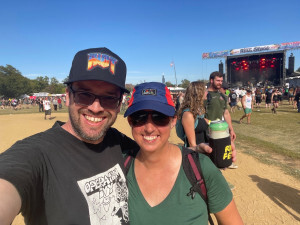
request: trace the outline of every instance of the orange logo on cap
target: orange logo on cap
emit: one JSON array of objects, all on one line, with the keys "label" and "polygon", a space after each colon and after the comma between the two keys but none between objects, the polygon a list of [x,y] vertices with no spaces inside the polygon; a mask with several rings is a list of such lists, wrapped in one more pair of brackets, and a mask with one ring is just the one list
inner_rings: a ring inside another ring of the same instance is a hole
[{"label": "orange logo on cap", "polygon": [[111,68],[108,70],[112,73],[111,74],[115,75],[115,66],[118,61],[118,60],[113,57],[106,54],[98,53],[92,53],[88,54],[88,66],[87,70],[89,70],[89,71],[95,68],[95,67],[99,67],[104,69],[107,68]]}]

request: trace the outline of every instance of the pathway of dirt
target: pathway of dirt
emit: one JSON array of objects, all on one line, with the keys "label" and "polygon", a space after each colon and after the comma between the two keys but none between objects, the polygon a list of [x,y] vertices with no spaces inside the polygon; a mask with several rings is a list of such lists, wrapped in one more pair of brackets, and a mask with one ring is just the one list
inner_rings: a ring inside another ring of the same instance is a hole
[{"label": "pathway of dirt", "polygon": [[[292,177],[283,173],[280,169],[274,166],[262,164],[252,157],[239,152],[237,164],[240,168],[232,170],[228,169],[223,172],[227,180],[236,187],[233,191],[234,197],[240,213],[246,225],[275,225],[284,224],[293,225],[300,224],[300,182]],[[67,121],[67,114],[55,114],[56,118],[50,121],[44,119],[42,114],[24,114],[22,115],[4,115],[0,116],[0,139],[1,141],[0,152],[4,151],[16,141],[24,138],[28,136],[47,129],[51,127],[55,120]],[[114,126],[127,135],[131,136],[130,128],[123,117],[119,116]],[[182,143],[176,135],[174,128],[169,141],[175,143]],[[12,224],[14,225],[23,225],[23,218],[19,215]]]}]

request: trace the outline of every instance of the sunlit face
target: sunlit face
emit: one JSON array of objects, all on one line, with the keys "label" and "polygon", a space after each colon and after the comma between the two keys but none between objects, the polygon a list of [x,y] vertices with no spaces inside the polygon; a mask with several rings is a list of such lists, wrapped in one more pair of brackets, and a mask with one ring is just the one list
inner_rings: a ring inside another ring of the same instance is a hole
[{"label": "sunlit face", "polygon": [[[132,128],[132,134],[134,139],[140,147],[142,152],[143,151],[152,152],[157,151],[161,151],[165,149],[168,145],[168,140],[170,136],[171,130],[175,125],[176,123],[176,117],[170,117],[170,121],[167,125],[163,126],[159,126],[153,123],[151,116],[152,115],[148,115],[148,120],[144,125],[140,126],[133,126],[130,117],[128,117],[128,121]],[[152,110],[148,110],[146,111],[153,112]]]},{"label": "sunlit face", "polygon": [[[80,105],[74,102],[74,93],[70,92],[67,92],[66,99],[66,104],[69,108],[69,114],[71,125],[71,133],[81,140],[90,143],[96,144],[101,142],[107,131],[111,127],[115,121],[120,110],[120,105],[114,109],[107,109],[102,106],[97,98],[91,105],[87,106]],[[92,93],[99,96],[103,96],[120,97],[120,89],[116,86],[112,84],[102,81],[82,81],[78,82],[74,82],[72,85],[72,89],[75,91],[83,91]]]},{"label": "sunlit face", "polygon": [[213,88],[218,90],[222,88],[223,81],[223,77],[219,77],[217,76],[213,79],[211,79],[211,84]]}]

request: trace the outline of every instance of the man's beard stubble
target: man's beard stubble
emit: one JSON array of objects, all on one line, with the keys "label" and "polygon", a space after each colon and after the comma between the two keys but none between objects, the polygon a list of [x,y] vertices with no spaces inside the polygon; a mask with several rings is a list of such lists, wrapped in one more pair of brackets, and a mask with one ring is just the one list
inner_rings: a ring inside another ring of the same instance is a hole
[{"label": "man's beard stubble", "polygon": [[72,112],[72,111],[69,107],[69,116],[73,129],[79,137],[83,139],[83,141],[85,140],[94,142],[95,141],[99,140],[105,136],[108,130],[115,122],[117,118],[117,114],[114,118],[113,116],[110,117],[111,121],[107,121],[109,122],[103,126],[100,132],[95,135],[91,136],[89,135],[85,132],[83,130],[81,127],[80,122],[80,112],[78,112],[78,120],[76,120],[76,118]]}]

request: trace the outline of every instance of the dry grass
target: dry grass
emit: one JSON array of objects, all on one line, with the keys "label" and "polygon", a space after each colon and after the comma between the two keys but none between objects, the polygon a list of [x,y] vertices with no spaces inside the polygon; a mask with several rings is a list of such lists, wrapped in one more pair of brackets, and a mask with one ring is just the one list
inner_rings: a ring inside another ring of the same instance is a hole
[{"label": "dry grass", "polygon": [[255,107],[251,116],[251,125],[246,124],[246,118],[243,124],[239,124],[239,119],[243,114],[243,110],[237,110],[235,113],[231,114],[234,128],[238,138],[236,142],[237,148],[243,149],[243,151],[253,156],[263,162],[269,164],[279,165],[285,172],[299,179],[300,179],[300,131],[299,127],[300,123],[300,113],[293,109],[292,105],[288,105],[288,101],[284,101],[279,107],[276,114],[272,113],[271,109],[266,109],[265,107],[261,107],[259,112]]}]

